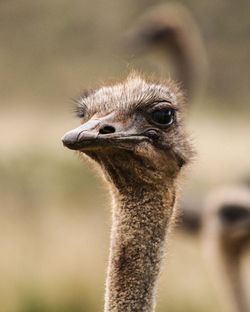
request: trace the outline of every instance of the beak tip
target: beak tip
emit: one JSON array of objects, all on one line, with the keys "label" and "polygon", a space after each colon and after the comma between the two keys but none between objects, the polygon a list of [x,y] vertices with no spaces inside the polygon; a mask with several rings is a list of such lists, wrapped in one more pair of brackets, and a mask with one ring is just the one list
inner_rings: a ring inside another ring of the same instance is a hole
[{"label": "beak tip", "polygon": [[70,134],[69,136],[67,132],[66,134],[62,136],[61,140],[64,146],[70,148],[75,142],[76,141],[72,139],[74,139]]},{"label": "beak tip", "polygon": [[62,143],[65,144],[67,140],[66,139],[64,134],[61,138]]},{"label": "beak tip", "polygon": [[63,135],[61,138],[61,140],[64,146],[67,144],[67,139],[66,135]]}]

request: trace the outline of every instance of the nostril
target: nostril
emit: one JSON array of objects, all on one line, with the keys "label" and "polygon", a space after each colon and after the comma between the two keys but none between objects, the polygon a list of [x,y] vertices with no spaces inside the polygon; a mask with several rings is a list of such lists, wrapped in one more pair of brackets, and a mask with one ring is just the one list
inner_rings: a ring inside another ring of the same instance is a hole
[{"label": "nostril", "polygon": [[99,134],[107,134],[114,133],[116,131],[114,127],[109,125],[106,125],[102,126],[99,130]]}]

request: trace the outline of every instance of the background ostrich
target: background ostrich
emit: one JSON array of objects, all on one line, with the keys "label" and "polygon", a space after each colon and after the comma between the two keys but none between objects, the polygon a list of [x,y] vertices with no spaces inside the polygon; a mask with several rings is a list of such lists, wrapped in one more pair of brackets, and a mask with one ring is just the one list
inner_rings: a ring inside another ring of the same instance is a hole
[{"label": "background ostrich", "polygon": [[[159,5],[149,9],[138,21],[134,27],[128,35],[127,44],[130,50],[140,54],[145,53],[151,50],[155,50],[164,53],[168,65],[173,61],[174,67],[174,78],[181,84],[186,96],[190,98],[198,94],[201,88],[204,88],[207,76],[207,65],[205,49],[201,34],[199,28],[187,7],[176,3],[168,3],[170,4]],[[169,76],[169,71],[164,73]],[[166,68],[161,65],[161,69]]]},{"label": "background ostrich", "polygon": [[149,311],[153,311],[155,305],[154,300],[156,289],[156,283],[164,250],[164,242],[171,223],[174,218],[177,192],[177,179],[181,169],[189,160],[192,153],[189,142],[183,128],[182,122],[183,116],[183,100],[179,91],[172,82],[159,82],[144,80],[133,74],[125,82],[109,87],[103,87],[80,99],[78,110],[79,116],[83,118],[83,124],[79,127],[66,133],[62,140],[64,145],[71,149],[79,151],[98,163],[110,187],[113,199],[113,220],[108,275],[106,283],[105,311]]},{"label": "background ostrich", "polygon": [[[249,302],[247,302],[247,293],[244,289],[241,273],[241,266],[246,252],[250,247],[250,190],[245,186],[236,186],[232,187],[223,187],[211,193],[207,198],[202,216],[203,222],[202,234],[204,247],[206,254],[207,262],[212,270],[217,270],[215,275],[220,277],[217,281],[220,286],[218,289],[219,294],[223,294],[223,289],[225,290],[224,295],[225,302],[228,303],[227,311],[240,312],[245,312],[249,311]],[[211,263],[215,265],[211,268]]]}]

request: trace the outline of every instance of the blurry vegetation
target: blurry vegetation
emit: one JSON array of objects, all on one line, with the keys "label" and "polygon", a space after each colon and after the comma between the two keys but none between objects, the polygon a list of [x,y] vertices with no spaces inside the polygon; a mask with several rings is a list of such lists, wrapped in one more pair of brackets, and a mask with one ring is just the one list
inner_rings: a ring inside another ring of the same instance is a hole
[{"label": "blurry vegetation", "polygon": [[[110,79],[117,79],[125,76],[131,67],[138,63],[135,57],[121,52],[123,35],[146,8],[162,1],[145,0],[65,1],[54,0],[34,1],[1,0],[0,5],[0,65],[1,103],[0,126],[1,137],[0,154],[0,277],[0,312],[93,312],[102,310],[105,273],[107,263],[110,213],[108,192],[93,172],[72,153],[61,146],[60,138],[64,132],[79,123],[71,115],[72,106],[70,98],[78,95],[82,88]],[[194,143],[199,151],[197,160],[186,188],[195,192],[204,193],[211,187],[222,182],[233,181],[250,170],[249,115],[250,29],[249,0],[233,1],[183,0],[193,13],[202,31],[208,52],[210,77],[206,96],[201,103],[195,103],[189,118],[189,126],[193,134]],[[223,303],[220,309],[204,267],[198,239],[175,234],[174,241],[171,245],[170,262],[162,277],[157,311],[190,312],[223,311]],[[150,62],[139,61],[139,68],[148,72],[156,70],[153,58]]]}]

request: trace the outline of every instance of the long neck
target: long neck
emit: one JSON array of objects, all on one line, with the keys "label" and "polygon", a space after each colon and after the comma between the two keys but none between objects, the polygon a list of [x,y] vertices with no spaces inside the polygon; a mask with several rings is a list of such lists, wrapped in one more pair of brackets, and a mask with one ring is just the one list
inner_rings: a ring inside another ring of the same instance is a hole
[{"label": "long neck", "polygon": [[[209,259],[209,267],[212,271],[215,281],[216,289],[220,296],[223,300],[226,306],[226,310],[232,312],[245,312],[249,311],[249,307],[247,307],[247,300],[246,295],[244,292],[243,286],[240,274],[240,270],[242,250],[238,246],[234,246],[225,240],[215,235],[214,238],[209,230],[205,238],[204,245],[206,248],[206,255]],[[213,229],[215,234],[216,233],[216,229]],[[211,255],[213,256],[211,259]]]},{"label": "long neck", "polygon": [[224,273],[225,283],[226,288],[227,286],[228,296],[228,300],[230,300],[232,309],[233,312],[245,312],[249,311],[249,307],[247,307],[247,301],[246,294],[244,294],[244,290],[243,285],[240,274],[240,261],[242,253],[240,246],[236,246],[236,248],[228,248],[228,246],[223,246],[220,252],[221,261],[221,265],[223,266],[222,272]]},{"label": "long neck", "polygon": [[159,51],[161,51],[167,56],[167,63],[169,63],[169,53],[174,61],[175,72],[175,79],[180,83],[188,98],[191,99],[203,86],[206,81],[207,71],[207,66],[206,55],[203,41],[201,37],[199,28],[196,24],[190,12],[183,6],[178,5],[174,4],[161,5],[153,7],[144,15],[142,20],[134,31],[134,36],[131,42],[132,46],[142,53],[146,53],[149,48],[155,48]]},{"label": "long neck", "polygon": [[140,312],[145,311],[149,312],[154,311],[155,304],[154,300],[157,280],[164,251],[164,244],[170,223],[175,201],[175,189],[174,182],[169,182],[168,186],[147,186],[143,185],[139,188],[127,190],[126,194],[115,191],[114,198],[110,253],[107,279],[106,283],[105,312]]}]

